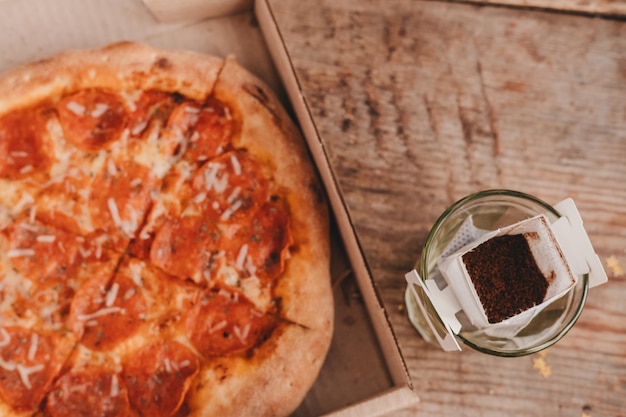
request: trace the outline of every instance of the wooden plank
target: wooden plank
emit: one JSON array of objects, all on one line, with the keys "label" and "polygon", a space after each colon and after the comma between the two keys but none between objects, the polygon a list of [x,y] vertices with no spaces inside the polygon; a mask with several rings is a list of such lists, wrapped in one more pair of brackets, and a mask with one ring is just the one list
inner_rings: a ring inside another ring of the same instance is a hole
[{"label": "wooden plank", "polygon": [[463,2],[491,5],[503,5],[521,7],[527,7],[570,12],[584,13],[597,15],[626,16],[626,0],[459,0]]},{"label": "wooden plank", "polygon": [[[611,257],[626,266],[626,22],[510,8],[479,7],[467,4],[396,0],[384,2],[348,0],[332,1],[270,0],[271,6],[343,195],[370,270],[379,289],[422,403],[414,416],[584,415],[611,416],[624,414],[625,381],[626,309],[626,277],[609,268],[610,283],[592,290],[585,310],[575,328],[545,355],[514,359],[499,359],[465,349],[461,354],[447,354],[421,340],[409,323],[403,310],[404,273],[414,265],[431,225],[449,204],[468,193],[487,188],[509,188],[528,192],[554,204],[567,196],[575,199],[596,250],[604,261]],[[552,370],[548,377],[540,373],[541,362]]]}]

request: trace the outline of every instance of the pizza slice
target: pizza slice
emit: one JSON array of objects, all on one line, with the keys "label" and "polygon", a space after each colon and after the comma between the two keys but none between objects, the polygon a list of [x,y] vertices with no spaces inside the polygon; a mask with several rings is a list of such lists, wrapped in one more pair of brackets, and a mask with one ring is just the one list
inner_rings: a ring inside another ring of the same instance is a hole
[{"label": "pizza slice", "polygon": [[208,160],[228,149],[231,138],[235,130],[229,110],[220,103],[210,97],[202,103],[195,101],[183,101],[172,115],[170,120],[171,130],[179,132],[182,145],[178,152],[179,158],[171,168],[160,190],[154,197],[152,207],[138,236],[131,242],[130,250],[134,255],[145,259],[149,258],[149,252],[157,230],[169,219],[174,219],[180,216],[185,208],[192,199],[196,200],[203,199],[206,195],[193,194],[190,179],[194,177],[201,166]]}]

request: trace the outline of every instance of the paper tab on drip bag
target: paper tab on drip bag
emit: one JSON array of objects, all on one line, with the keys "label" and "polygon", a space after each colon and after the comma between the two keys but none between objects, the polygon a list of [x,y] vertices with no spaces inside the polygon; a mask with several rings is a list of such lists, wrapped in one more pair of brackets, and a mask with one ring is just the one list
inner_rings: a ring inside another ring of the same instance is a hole
[{"label": "paper tab on drip bag", "polygon": [[439,268],[446,281],[455,293],[464,313],[473,326],[479,329],[490,327],[490,332],[493,336],[504,337],[514,336],[544,307],[563,295],[574,286],[576,280],[550,227],[548,220],[543,214],[509,226],[487,233],[439,262]]}]

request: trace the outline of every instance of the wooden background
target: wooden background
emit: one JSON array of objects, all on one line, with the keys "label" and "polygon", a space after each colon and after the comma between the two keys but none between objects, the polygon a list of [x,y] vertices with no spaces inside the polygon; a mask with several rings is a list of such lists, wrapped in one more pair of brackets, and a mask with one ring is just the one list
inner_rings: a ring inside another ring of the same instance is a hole
[{"label": "wooden background", "polygon": [[[622,20],[515,8],[414,0],[315,0],[274,0],[270,4],[330,160],[373,277],[378,286],[421,402],[416,410],[406,410],[406,416],[626,416],[626,277],[618,266],[626,267],[626,23]],[[515,359],[494,358],[465,348],[461,353],[445,353],[423,341],[411,326],[403,309],[404,275],[416,261],[430,227],[448,205],[467,194],[487,188],[508,188],[527,192],[554,204],[567,196],[575,199],[596,250],[607,266],[610,283],[592,290],[581,318],[572,331],[556,345],[539,354]]]}]

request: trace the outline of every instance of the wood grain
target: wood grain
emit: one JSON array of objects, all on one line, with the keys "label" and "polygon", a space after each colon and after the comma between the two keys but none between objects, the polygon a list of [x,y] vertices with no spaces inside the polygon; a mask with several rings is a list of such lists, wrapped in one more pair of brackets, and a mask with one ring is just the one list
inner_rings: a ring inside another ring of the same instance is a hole
[{"label": "wood grain", "polygon": [[622,16],[626,15],[626,0],[461,0],[461,1],[481,4],[496,5],[503,5],[521,7],[527,7],[582,13],[586,13],[598,15],[618,16]]},{"label": "wood grain", "polygon": [[[569,196],[576,201],[595,249],[604,261],[611,255],[626,266],[626,22],[519,9],[408,0],[379,1],[271,0],[271,6],[340,187],[372,275],[380,291],[421,401],[415,416],[622,416],[626,415],[626,277],[608,269],[610,284],[592,290],[581,319],[567,336],[544,354],[505,360],[465,350],[457,354],[445,353],[423,341],[410,325],[403,309],[404,273],[414,265],[431,225],[449,204],[471,192],[491,188],[508,188],[528,192],[553,204]],[[551,375],[541,375],[541,362]]]}]

